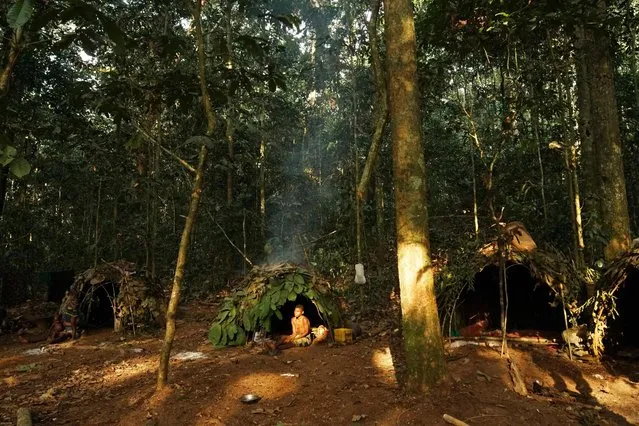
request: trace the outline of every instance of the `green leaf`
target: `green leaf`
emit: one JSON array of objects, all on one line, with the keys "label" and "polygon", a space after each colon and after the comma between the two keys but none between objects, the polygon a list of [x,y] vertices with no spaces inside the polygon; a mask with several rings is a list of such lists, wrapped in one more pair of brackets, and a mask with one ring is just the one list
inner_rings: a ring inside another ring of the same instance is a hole
[{"label": "green leaf", "polygon": [[270,301],[269,303],[265,303],[265,301],[262,301],[259,306],[260,319],[261,317],[262,321],[270,316]]},{"label": "green leaf", "polygon": [[280,320],[284,319],[283,318],[283,317],[282,313],[278,310],[273,311],[275,312],[276,317]]},{"label": "green leaf", "polygon": [[278,290],[275,290],[271,295],[270,299],[271,301],[271,305],[276,305],[279,303],[280,297],[280,293],[282,293]]},{"label": "green leaf", "polygon": [[287,27],[299,31],[299,30],[301,23],[301,19],[298,17],[294,15],[290,14],[285,14],[287,15],[274,15],[274,19],[275,18]]},{"label": "green leaf", "polygon": [[144,137],[141,132],[137,132],[127,143],[126,141],[125,148],[126,148],[130,150],[137,150],[143,147]]},{"label": "green leaf", "polygon": [[212,344],[217,346],[219,343],[221,339],[222,331],[221,325],[218,323],[214,323],[212,327],[210,328],[208,336],[209,340]]},{"label": "green leaf", "polygon": [[245,312],[244,316],[243,317],[243,325],[244,329],[248,331],[253,329],[252,324],[251,316],[250,312]]},{"label": "green leaf", "polygon": [[284,290],[280,292],[280,297],[278,303],[279,306],[282,306],[288,299],[289,292],[288,292],[285,290]]},{"label": "green leaf", "polygon": [[15,158],[17,154],[17,151],[13,146],[9,145],[5,145],[0,151],[0,165],[5,166],[12,162]]},{"label": "green leaf", "polygon": [[222,310],[218,316],[218,322],[220,323],[224,321],[229,315],[229,311],[227,310]]},{"label": "green leaf", "polygon": [[235,324],[230,324],[227,328],[227,334],[229,338],[229,340],[231,340],[236,336],[238,328]]},{"label": "green leaf", "polygon": [[126,35],[118,25],[109,17],[103,13],[98,11],[97,15],[109,39],[115,43],[118,48],[124,48],[126,44]]},{"label": "green leaf", "polygon": [[33,1],[31,0],[17,0],[9,10],[7,14],[7,21],[10,27],[14,29],[18,29],[28,22],[32,15],[34,10]]},{"label": "green leaf", "polygon": [[37,14],[33,20],[31,26],[31,28],[36,30],[40,29],[44,27],[49,23],[58,17],[60,13],[60,9],[52,8],[46,12]]},{"label": "green leaf", "polygon": [[67,48],[77,39],[78,35],[75,33],[71,33],[65,35],[57,42],[53,45],[53,50],[56,51],[61,51],[66,49]]},{"label": "green leaf", "polygon": [[25,176],[30,173],[31,169],[31,165],[22,157],[18,157],[9,164],[9,169],[16,177],[21,178]]},{"label": "green leaf", "polygon": [[295,291],[291,291],[288,295],[288,300],[290,301],[294,301],[296,300],[298,295]]},{"label": "green leaf", "polygon": [[299,274],[295,274],[294,277],[294,282],[301,285],[305,284],[305,281],[303,276]]},{"label": "green leaf", "polygon": [[188,138],[185,142],[185,144],[194,144],[199,146],[204,145],[208,147],[208,148],[212,148],[214,147],[214,143],[212,139],[206,136],[195,136]]},{"label": "green leaf", "polygon": [[238,328],[237,334],[235,340],[236,345],[244,345],[246,342],[246,335],[245,331],[241,328]]}]

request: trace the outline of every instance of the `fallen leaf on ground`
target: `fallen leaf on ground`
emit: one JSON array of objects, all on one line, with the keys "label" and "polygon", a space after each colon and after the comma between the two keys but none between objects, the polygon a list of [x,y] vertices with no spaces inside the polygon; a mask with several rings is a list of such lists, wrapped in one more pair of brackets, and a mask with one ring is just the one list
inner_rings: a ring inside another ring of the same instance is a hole
[{"label": "fallen leaf on ground", "polygon": [[19,382],[17,378],[14,376],[9,376],[11,377],[4,378],[3,381],[8,387],[12,387],[16,386]]}]

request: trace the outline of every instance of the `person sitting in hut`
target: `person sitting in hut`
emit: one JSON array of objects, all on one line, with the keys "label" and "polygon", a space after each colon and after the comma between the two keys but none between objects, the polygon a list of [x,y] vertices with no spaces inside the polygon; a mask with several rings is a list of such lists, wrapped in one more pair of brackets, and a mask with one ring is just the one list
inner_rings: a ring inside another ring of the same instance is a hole
[{"label": "person sitting in hut", "polygon": [[48,341],[51,343],[58,343],[68,339],[68,338],[75,339],[77,336],[78,315],[77,308],[78,303],[76,295],[72,292],[67,292],[61,305],[59,312],[55,314],[52,326],[49,331]]},{"label": "person sitting in hut", "polygon": [[292,347],[305,347],[311,345],[311,332],[310,321],[304,314],[304,309],[303,305],[296,305],[294,312],[294,316],[291,320],[292,330],[292,334],[288,336],[281,336],[276,343],[269,345],[270,349],[273,350],[284,349]]}]

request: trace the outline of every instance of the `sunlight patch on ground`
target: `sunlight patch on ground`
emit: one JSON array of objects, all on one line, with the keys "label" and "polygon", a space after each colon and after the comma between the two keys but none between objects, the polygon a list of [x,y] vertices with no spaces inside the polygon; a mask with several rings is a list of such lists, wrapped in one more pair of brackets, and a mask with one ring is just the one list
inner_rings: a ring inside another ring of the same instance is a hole
[{"label": "sunlight patch on ground", "polygon": [[395,370],[392,356],[390,348],[388,347],[373,351],[372,358],[372,363],[378,373],[378,377],[380,375],[383,381],[389,384],[395,384]]},{"label": "sunlight patch on ground", "polygon": [[[211,419],[221,421],[227,423],[239,412],[245,410],[251,410],[263,407],[274,401],[295,393],[299,386],[297,382],[300,378],[292,377],[282,377],[281,374],[260,372],[240,377],[235,380],[229,380],[224,386],[224,390],[217,399],[199,413],[197,417],[203,419],[196,424],[211,424]],[[240,402],[240,397],[246,394],[255,394],[260,395],[262,399],[259,404],[253,405],[247,405]],[[227,407],[227,411],[220,411],[219,407]]]},{"label": "sunlight patch on ground", "polygon": [[257,393],[268,398],[278,398],[287,394],[294,390],[297,386],[295,377],[283,377],[278,374],[272,373],[254,373],[250,375],[240,378],[231,384],[229,393],[239,398],[241,395],[249,393]]},{"label": "sunlight patch on ground", "polygon": [[158,357],[155,355],[142,357],[125,360],[116,364],[111,364],[106,366],[103,371],[103,384],[111,386],[138,376],[157,370]]}]

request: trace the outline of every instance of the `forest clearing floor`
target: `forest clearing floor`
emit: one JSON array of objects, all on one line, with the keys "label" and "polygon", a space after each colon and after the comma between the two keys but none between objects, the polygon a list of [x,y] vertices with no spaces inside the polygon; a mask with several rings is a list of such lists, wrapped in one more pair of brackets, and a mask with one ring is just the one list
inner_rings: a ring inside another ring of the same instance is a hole
[{"label": "forest clearing floor", "polygon": [[[403,394],[397,378],[403,371],[401,359],[395,355],[401,338],[390,330],[342,347],[321,346],[289,349],[278,356],[259,355],[246,348],[214,349],[206,339],[207,332],[217,310],[217,305],[196,302],[182,309],[173,354],[188,351],[202,352],[206,358],[171,361],[170,385],[164,393],[153,396],[162,334],[123,338],[109,330],[94,330],[76,341],[46,347],[42,353],[29,355],[24,351],[39,349],[41,345],[15,343],[15,336],[0,336],[0,425],[14,425],[17,407],[29,407],[35,424],[112,425],[345,425],[349,424],[408,425],[443,425],[442,414],[448,414],[473,425],[489,424],[520,425],[560,425],[639,424],[639,364],[612,367],[610,363],[573,362],[546,347],[511,348],[510,355],[516,362],[530,393],[530,397],[522,397],[513,392],[507,364],[496,349],[483,346],[465,346],[448,351],[448,379],[426,396],[417,398]],[[238,399],[245,393],[258,393],[263,399],[254,405],[244,405]],[[532,393],[532,384],[536,379],[544,385],[542,395]]]}]

